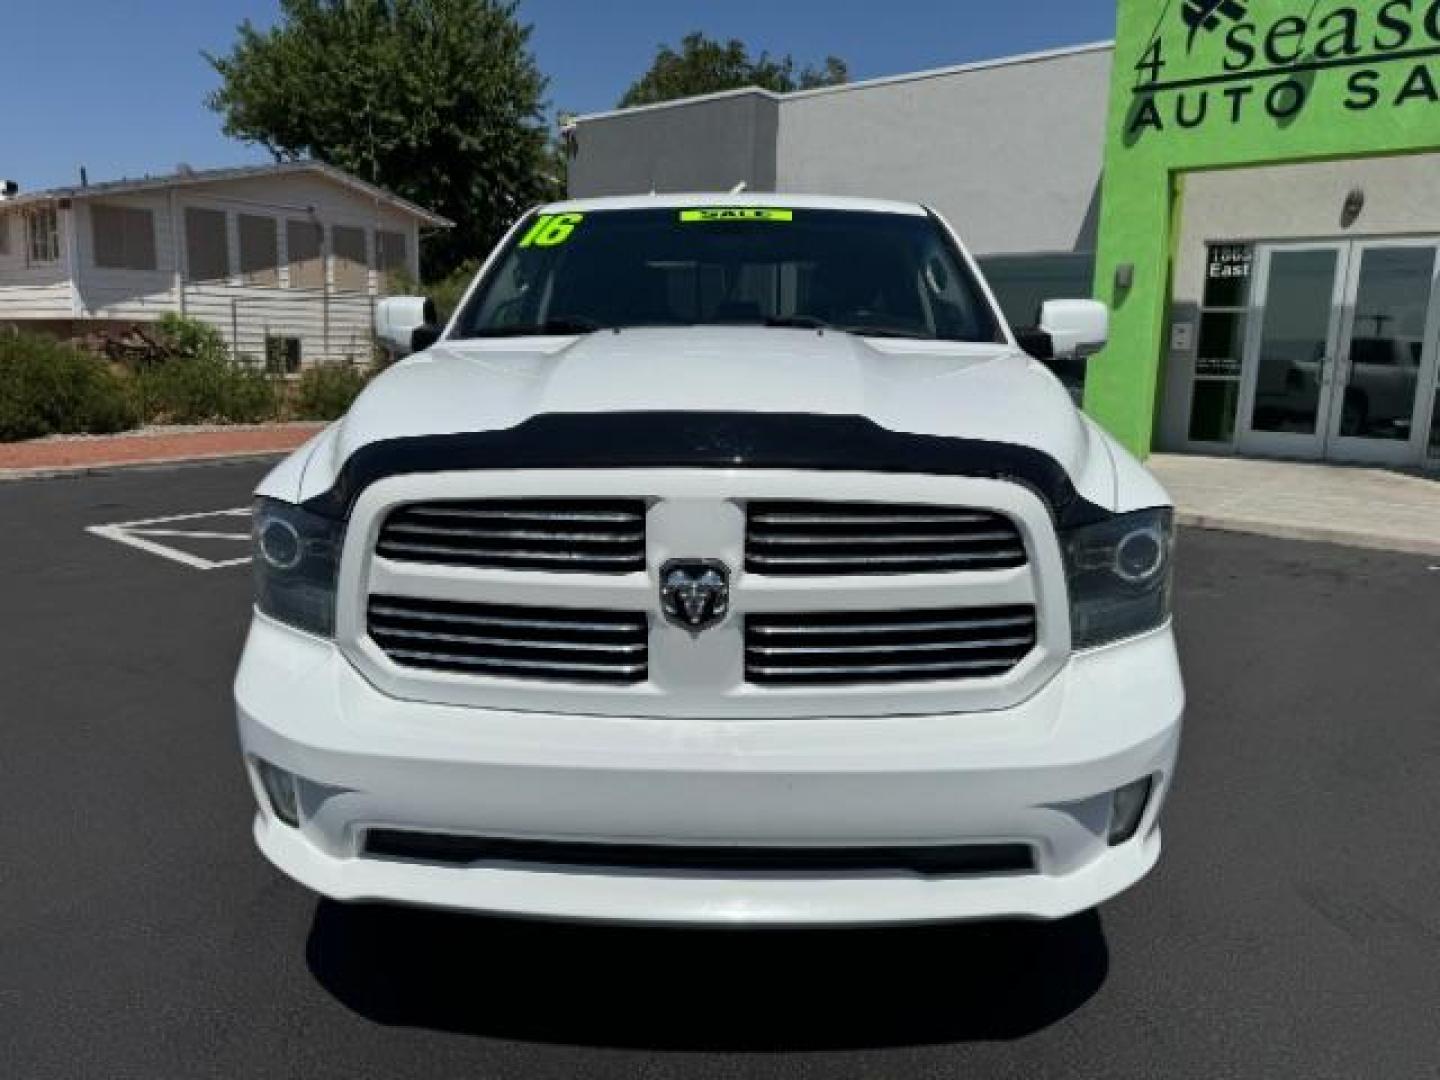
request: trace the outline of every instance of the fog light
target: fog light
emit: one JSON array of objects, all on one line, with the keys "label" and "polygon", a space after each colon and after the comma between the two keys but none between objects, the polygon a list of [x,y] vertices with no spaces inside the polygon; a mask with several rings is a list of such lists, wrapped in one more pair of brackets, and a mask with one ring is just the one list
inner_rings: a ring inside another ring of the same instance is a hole
[{"label": "fog light", "polygon": [[268,797],[272,810],[277,818],[291,827],[298,827],[298,800],[296,776],[265,761],[257,758],[255,763],[260,779]]},{"label": "fog light", "polygon": [[1109,844],[1114,847],[1131,839],[1138,829],[1148,803],[1153,783],[1152,778],[1147,777],[1114,791],[1109,833]]}]

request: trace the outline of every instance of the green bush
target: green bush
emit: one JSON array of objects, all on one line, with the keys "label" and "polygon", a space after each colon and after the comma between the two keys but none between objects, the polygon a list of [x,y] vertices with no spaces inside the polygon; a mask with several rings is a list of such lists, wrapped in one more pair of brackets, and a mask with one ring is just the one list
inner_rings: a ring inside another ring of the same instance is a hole
[{"label": "green bush", "polygon": [[344,414],[367,383],[366,375],[358,368],[344,364],[320,364],[304,369],[299,379],[295,396],[295,414],[298,419],[333,420]]},{"label": "green bush", "polygon": [[387,291],[388,295],[427,295],[435,303],[438,316],[442,324],[449,321],[472,282],[481,264],[478,260],[467,260],[444,277],[422,285],[402,272],[392,273]]},{"label": "green bush", "polygon": [[134,427],[140,418],[124,382],[102,360],[46,337],[30,334],[0,334],[0,441],[11,441],[60,433],[110,433]]},{"label": "green bush", "polygon": [[165,313],[154,325],[158,335],[165,343],[169,358],[230,359],[229,348],[219,330],[207,324],[172,313]]},{"label": "green bush", "polygon": [[425,288],[425,293],[434,300],[441,322],[446,324],[455,312],[478,271],[480,265],[478,261],[470,260],[463,263],[448,275],[440,280],[433,282]]},{"label": "green bush", "polygon": [[256,423],[278,418],[282,398],[276,383],[260,370],[234,363],[221,333],[209,325],[168,313],[154,324],[157,335],[164,344],[164,354],[139,366],[131,383],[137,408],[146,422],[177,424],[232,423]]},{"label": "green bush", "polygon": [[137,408],[147,422],[178,424],[230,423],[256,423],[275,419],[279,412],[281,397],[274,382],[259,370],[235,364],[225,358],[210,356],[179,357],[148,365],[137,372],[132,380]]}]

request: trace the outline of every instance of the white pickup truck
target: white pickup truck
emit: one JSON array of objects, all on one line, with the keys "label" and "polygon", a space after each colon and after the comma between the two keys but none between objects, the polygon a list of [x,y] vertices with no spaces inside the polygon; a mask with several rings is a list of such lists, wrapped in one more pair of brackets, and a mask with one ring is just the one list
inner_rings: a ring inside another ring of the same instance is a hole
[{"label": "white pickup truck", "polygon": [[[958,238],[921,205],[841,198],[705,195],[564,202],[529,213],[502,241],[443,330],[418,298],[383,302],[381,332],[405,358],[373,382],[346,415],[276,468],[256,493],[256,610],[234,689],[245,762],[260,806],[253,830],[262,852],[290,877],[327,896],[564,919],[734,925],[849,925],[998,917],[1060,918],[1096,905],[1142,878],[1160,853],[1158,814],[1176,763],[1184,696],[1171,625],[1172,509],[1164,491],[1124,449],[1080,413],[1047,367],[1022,350]],[[1029,349],[1074,361],[1104,344],[1108,314],[1089,300],[1047,303]]]}]

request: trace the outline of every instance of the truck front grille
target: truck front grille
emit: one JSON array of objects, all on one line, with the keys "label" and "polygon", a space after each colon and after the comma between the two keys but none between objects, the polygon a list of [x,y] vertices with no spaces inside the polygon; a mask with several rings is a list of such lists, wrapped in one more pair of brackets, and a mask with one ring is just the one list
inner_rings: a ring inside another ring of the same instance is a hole
[{"label": "truck front grille", "polygon": [[1007,674],[1037,645],[1037,614],[1031,605],[894,612],[769,614],[748,616],[745,626],[745,670],[747,682],[767,686],[806,686],[818,684],[893,683],[991,678]]},{"label": "truck front grille", "polygon": [[395,561],[513,570],[563,571],[593,573],[628,573],[645,569],[645,503],[641,500],[514,500],[433,502],[402,505],[387,517],[380,532],[376,554]]},{"label": "truck front grille", "polygon": [[754,574],[813,576],[939,573],[975,570],[996,570],[1023,566],[1026,561],[1024,542],[1012,520],[995,512],[935,505],[805,502],[750,502],[747,507],[746,570]]},{"label": "truck front grille", "polygon": [[372,595],[368,607],[369,636],[394,663],[406,667],[483,677],[634,685],[646,680],[648,672],[648,628],[645,613],[494,605]]}]

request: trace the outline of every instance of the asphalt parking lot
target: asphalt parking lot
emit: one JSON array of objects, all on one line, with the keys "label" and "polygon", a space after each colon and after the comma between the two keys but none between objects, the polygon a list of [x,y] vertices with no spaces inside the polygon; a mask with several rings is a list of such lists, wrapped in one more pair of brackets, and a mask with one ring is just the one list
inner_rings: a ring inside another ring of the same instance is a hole
[{"label": "asphalt parking lot", "polygon": [[249,585],[240,515],[261,466],[223,465],[0,485],[0,1077],[510,1077],[685,1076],[1426,1077],[1440,1075],[1440,662],[1440,571],[1430,559],[1196,531],[1182,536],[1177,620],[1191,701],[1179,781],[1166,818],[1167,853],[1152,877],[1098,912],[1054,925],[1009,924],[860,932],[710,933],[527,924],[320,902],[267,867],[249,839],[251,801],[236,755],[228,688],[246,624]]}]

